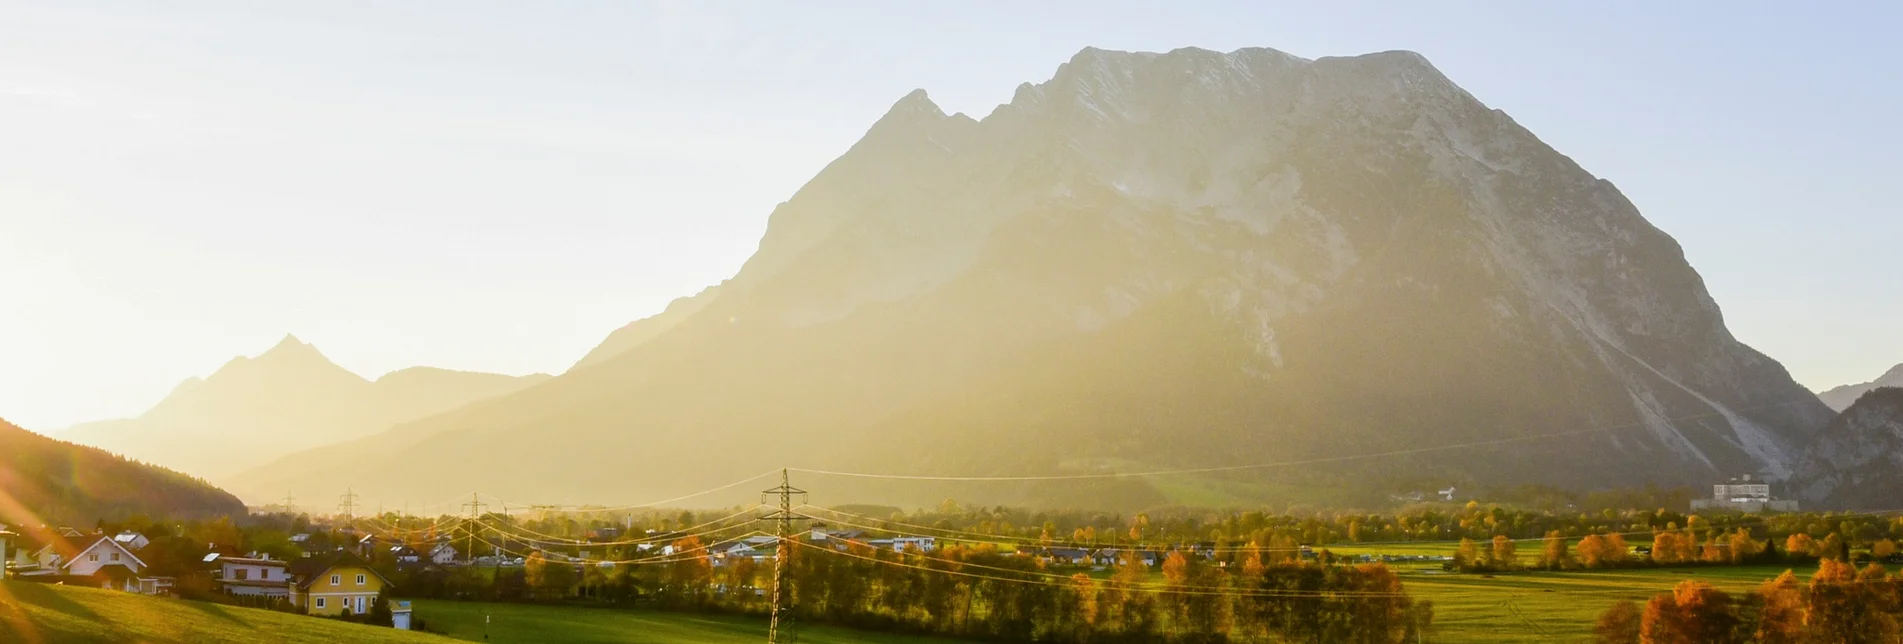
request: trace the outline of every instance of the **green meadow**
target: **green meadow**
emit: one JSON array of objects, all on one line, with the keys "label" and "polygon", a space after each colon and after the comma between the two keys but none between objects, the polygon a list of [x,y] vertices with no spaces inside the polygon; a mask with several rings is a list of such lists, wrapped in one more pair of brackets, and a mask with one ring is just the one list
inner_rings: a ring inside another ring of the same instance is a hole
[{"label": "green meadow", "polygon": [[175,599],[142,596],[101,589],[11,581],[0,582],[0,642],[32,644],[135,642],[208,644],[213,643],[268,642],[324,644],[342,642],[371,644],[442,643],[447,641],[440,637],[273,611]]},{"label": "green meadow", "polygon": [[[766,640],[767,622],[764,617],[702,614],[568,606],[428,600],[413,603],[418,615],[423,615],[429,629],[460,640],[486,641],[502,643],[597,644],[620,643],[653,644],[755,644]],[[887,634],[801,624],[796,630],[799,642],[815,644],[950,644],[961,640]]]},{"label": "green meadow", "polygon": [[[767,626],[763,618],[585,607],[425,600],[414,601],[415,614],[436,634],[410,633],[277,612],[92,589],[0,581],[0,641],[37,644],[135,641],[210,644],[229,642],[444,642],[449,640],[504,642],[700,644],[749,643],[764,641]],[[1435,603],[1436,627],[1432,642],[1475,643],[1542,641],[1585,642],[1598,615],[1619,598],[1643,601],[1685,579],[1700,579],[1729,592],[1742,593],[1783,572],[1784,567],[1699,567],[1603,571],[1511,573],[1488,575],[1442,573],[1435,566],[1399,566],[1410,595]],[[800,641],[815,644],[948,644],[959,640],[887,634],[803,624],[798,630]],[[1807,579],[1810,568],[1796,571]]]}]

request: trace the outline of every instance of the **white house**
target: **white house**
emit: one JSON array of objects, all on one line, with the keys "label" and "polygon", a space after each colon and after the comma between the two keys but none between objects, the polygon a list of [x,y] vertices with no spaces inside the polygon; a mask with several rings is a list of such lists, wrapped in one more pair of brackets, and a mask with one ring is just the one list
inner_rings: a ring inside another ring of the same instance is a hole
[{"label": "white house", "polygon": [[143,594],[162,594],[170,591],[173,579],[166,577],[148,577],[141,574],[148,565],[113,538],[101,536],[90,545],[76,553],[71,559],[63,564],[61,572],[66,577],[86,577],[98,580],[102,588],[114,589]]},{"label": "white house", "polygon": [[440,565],[448,565],[456,563],[459,554],[452,544],[446,542],[439,542],[433,546],[429,553],[429,558],[431,562]]},{"label": "white house", "polygon": [[289,562],[271,559],[267,556],[255,558],[214,556],[219,566],[217,573],[219,586],[229,595],[278,597],[289,599]]},{"label": "white house", "polygon": [[142,534],[129,531],[125,531],[113,537],[114,541],[128,549],[134,551],[140,550],[149,545],[150,540]]}]

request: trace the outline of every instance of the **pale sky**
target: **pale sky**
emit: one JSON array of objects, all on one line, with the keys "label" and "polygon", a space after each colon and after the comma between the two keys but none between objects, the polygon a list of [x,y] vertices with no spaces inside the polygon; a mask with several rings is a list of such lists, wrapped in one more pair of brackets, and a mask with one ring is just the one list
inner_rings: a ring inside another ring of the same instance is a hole
[{"label": "pale sky", "polygon": [[1810,388],[1869,380],[1903,359],[1902,202],[1903,96],[1895,49],[1903,5],[1722,2],[1435,3],[1253,2],[490,3],[24,2],[0,0],[0,416],[40,431],[143,412],[176,384],[294,333],[366,378],[412,365],[517,373],[562,371],[615,328],[732,274],[757,245],[770,210],[845,149],[900,96],[922,87],[945,109],[983,116],[1025,82],[1041,82],[1082,47],[1149,50],[1267,46],[1310,58],[1405,48],[1421,52],[1458,83],[1621,189],[1653,223],[1680,240],[1740,338],[1781,361]]}]

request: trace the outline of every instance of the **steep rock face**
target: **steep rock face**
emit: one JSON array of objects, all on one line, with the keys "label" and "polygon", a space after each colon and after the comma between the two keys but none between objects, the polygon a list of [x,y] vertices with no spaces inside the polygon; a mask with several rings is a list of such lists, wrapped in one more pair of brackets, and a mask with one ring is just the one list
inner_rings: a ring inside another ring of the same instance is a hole
[{"label": "steep rock face", "polygon": [[[1744,471],[1779,479],[1830,412],[1772,360],[1736,341],[1675,241],[1646,222],[1623,196],[1407,51],[1310,61],[1267,49],[1130,53],[1087,49],[981,121],[941,112],[921,90],[903,98],[862,139],[773,213],[758,253],[700,311],[612,359],[458,418],[434,419],[408,431],[456,438],[456,458],[522,474],[484,482],[533,493],[620,500],[580,468],[511,464],[499,443],[534,426],[605,453],[683,454],[606,480],[685,490],[785,463],[920,473],[1059,473],[1330,459],[1359,453],[1391,456],[1327,468],[1346,482],[1403,474],[1502,483],[1532,481],[1586,486],[1700,482]],[[396,468],[351,466],[406,494],[481,488],[475,477],[415,464],[449,460],[420,445]],[[256,482],[288,485],[340,475],[282,469]]]},{"label": "steep rock face", "polygon": [[1899,364],[1875,380],[1865,383],[1839,386],[1818,394],[1819,398],[1832,409],[1840,412],[1846,409],[1866,393],[1872,390],[1883,387],[1903,387],[1903,364]]},{"label": "steep rock face", "polygon": [[191,378],[137,419],[109,420],[73,426],[60,435],[62,439],[99,447],[199,476],[217,477],[249,469],[289,453],[373,434],[398,423],[447,411],[484,398],[510,393],[549,379],[544,373],[520,377],[419,367],[395,371],[371,382],[333,363],[312,345],[290,336],[257,357],[235,357],[206,379]]},{"label": "steep rock face", "polygon": [[1903,388],[1884,387],[1865,392],[1821,431],[1798,463],[1793,478],[1793,486],[1800,500],[1824,508],[1892,508],[1903,493]]}]

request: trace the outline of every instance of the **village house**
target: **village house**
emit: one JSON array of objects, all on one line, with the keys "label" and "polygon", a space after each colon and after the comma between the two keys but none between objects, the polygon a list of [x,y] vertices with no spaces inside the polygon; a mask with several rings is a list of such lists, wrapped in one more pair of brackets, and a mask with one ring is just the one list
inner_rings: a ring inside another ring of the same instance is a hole
[{"label": "village house", "polygon": [[125,531],[113,537],[114,541],[125,547],[126,549],[134,551],[142,550],[150,543],[149,539],[142,534],[129,531]]},{"label": "village house", "polygon": [[290,593],[291,603],[311,615],[329,616],[366,613],[373,607],[381,590],[392,585],[361,558],[348,553],[333,553],[303,558],[290,565],[291,578]]},{"label": "village house", "polygon": [[38,566],[35,554],[38,550],[38,543],[28,534],[16,534],[9,539],[12,551],[4,557],[4,562],[0,566],[16,573],[36,569]]},{"label": "village house", "polygon": [[[57,581],[61,583],[96,585],[103,588],[150,595],[170,594],[174,579],[169,577],[141,576],[147,564],[114,539],[100,535],[91,544],[69,557],[55,555],[59,562],[55,576],[47,581]],[[42,574],[55,568],[42,569]]]},{"label": "village house", "polygon": [[1161,553],[1155,551],[1135,550],[1123,550],[1112,548],[1104,548],[1092,554],[1091,560],[1094,565],[1105,567],[1114,567],[1120,565],[1127,557],[1133,557],[1142,565],[1146,567],[1154,567],[1160,564],[1164,557]]},{"label": "village house", "polygon": [[44,574],[54,574],[79,551],[80,547],[77,541],[62,532],[55,531],[41,534],[40,547],[31,554],[31,567]]},{"label": "village house", "polygon": [[439,565],[452,565],[458,562],[459,554],[453,545],[446,541],[440,541],[431,548],[429,554],[429,558],[432,563]]},{"label": "village house", "polygon": [[400,564],[413,564],[418,563],[421,559],[421,555],[416,549],[409,546],[400,544],[391,547],[389,551],[396,562]]},{"label": "village house", "polygon": [[215,572],[216,581],[224,592],[230,595],[249,596],[262,596],[288,599],[290,594],[289,562],[270,559],[268,555],[259,557],[227,557],[214,553],[206,557],[206,562],[215,564],[219,567]]}]

